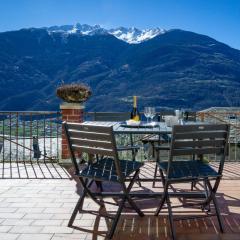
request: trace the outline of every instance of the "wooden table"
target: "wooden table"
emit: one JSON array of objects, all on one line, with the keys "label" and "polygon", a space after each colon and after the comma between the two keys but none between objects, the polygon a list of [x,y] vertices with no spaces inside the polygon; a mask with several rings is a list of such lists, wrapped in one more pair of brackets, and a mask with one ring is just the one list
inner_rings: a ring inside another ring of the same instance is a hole
[{"label": "wooden table", "polygon": [[87,121],[82,124],[98,125],[107,126],[113,126],[113,131],[118,134],[171,134],[172,130],[172,128],[167,126],[165,122],[157,122],[155,127],[148,126],[146,127],[141,127],[133,126],[135,127],[129,126],[125,126],[121,125],[124,123],[114,122],[105,122]]}]

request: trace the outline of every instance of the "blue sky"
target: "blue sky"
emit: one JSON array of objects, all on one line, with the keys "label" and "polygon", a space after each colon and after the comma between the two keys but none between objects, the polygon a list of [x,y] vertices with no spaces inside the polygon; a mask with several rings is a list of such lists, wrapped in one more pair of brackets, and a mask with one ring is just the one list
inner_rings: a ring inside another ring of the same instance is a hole
[{"label": "blue sky", "polygon": [[107,28],[122,26],[144,28],[159,27],[167,29],[177,28],[192,31],[210,36],[235,48],[240,49],[240,0],[0,0],[0,31],[14,30],[27,27],[37,27],[78,23],[99,24]]}]

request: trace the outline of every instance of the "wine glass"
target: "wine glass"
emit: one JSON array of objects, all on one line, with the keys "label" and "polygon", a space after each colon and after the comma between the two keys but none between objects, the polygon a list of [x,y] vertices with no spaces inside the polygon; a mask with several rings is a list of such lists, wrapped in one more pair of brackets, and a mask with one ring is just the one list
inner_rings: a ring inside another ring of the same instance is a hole
[{"label": "wine glass", "polygon": [[147,120],[147,124],[148,123],[148,119],[150,116],[150,107],[145,107],[144,110],[144,114]]},{"label": "wine glass", "polygon": [[150,110],[150,114],[151,124],[153,124],[153,118],[155,117],[156,113],[156,111],[154,107],[151,107]]}]

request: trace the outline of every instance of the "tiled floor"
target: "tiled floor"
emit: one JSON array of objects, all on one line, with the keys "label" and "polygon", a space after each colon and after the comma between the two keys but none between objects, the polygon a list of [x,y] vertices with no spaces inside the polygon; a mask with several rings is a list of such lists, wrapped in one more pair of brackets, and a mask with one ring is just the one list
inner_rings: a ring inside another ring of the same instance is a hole
[{"label": "tiled floor", "polygon": [[[74,180],[64,179],[47,179],[49,180],[37,179],[28,180],[20,179],[2,179],[0,182],[0,240],[14,239],[21,240],[46,240],[50,239],[54,240],[89,239],[104,239],[107,230],[111,224],[104,218],[100,218],[90,214],[78,214],[73,228],[66,227],[74,206],[78,199],[80,190],[79,185]],[[229,165],[224,169],[231,169],[232,173],[225,174],[225,179],[220,183],[218,198],[223,216],[226,230],[226,234],[218,234],[219,229],[215,217],[200,219],[196,220],[176,221],[178,239],[185,240],[191,239],[195,240],[220,239],[231,240],[240,239],[240,181],[239,177],[240,167],[236,165]],[[157,206],[159,201],[147,199],[135,201],[147,215],[141,218],[137,216],[132,210],[125,210],[121,217],[114,239],[170,239],[166,209],[161,213],[159,217],[154,217],[153,214]],[[174,216],[179,215],[202,214],[199,209],[177,208],[174,212]],[[84,204],[84,208],[89,210],[98,211],[97,205],[87,198]],[[143,185],[140,189],[136,183],[133,190],[139,190],[143,191],[152,185],[148,183]],[[108,214],[115,214],[116,207],[112,205],[106,205]],[[157,183],[157,188],[151,190],[162,191],[161,183]],[[104,184],[104,188],[117,190],[117,186],[111,187]],[[173,204],[178,204],[180,200],[173,198],[172,200]],[[189,188],[189,184],[181,187]],[[230,179],[229,175],[233,178],[237,180]],[[146,168],[145,171],[152,171]],[[106,200],[115,202],[111,199]],[[231,175],[235,173],[234,177]]]}]

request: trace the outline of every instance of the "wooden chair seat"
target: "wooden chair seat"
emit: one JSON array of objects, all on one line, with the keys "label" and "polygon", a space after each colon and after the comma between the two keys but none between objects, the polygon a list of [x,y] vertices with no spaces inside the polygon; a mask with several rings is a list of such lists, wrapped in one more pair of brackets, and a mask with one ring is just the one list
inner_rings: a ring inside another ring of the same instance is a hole
[{"label": "wooden chair seat", "polygon": [[[168,178],[172,179],[176,179],[180,180],[189,179],[193,180],[197,179],[200,180],[206,178],[211,178],[211,177],[215,178],[219,176],[220,176],[217,171],[212,168],[212,167],[205,163],[200,160],[190,160],[192,161],[186,160],[187,161],[182,160],[184,161],[176,161],[172,162],[169,172]],[[166,173],[168,168],[168,161],[163,161],[165,162],[159,162],[158,164],[160,168],[161,169],[162,169],[164,173]]]},{"label": "wooden chair seat", "polygon": [[[94,180],[107,181],[118,182],[119,180],[119,176],[118,178],[115,166],[114,159],[108,158],[104,158],[97,161],[97,162],[90,165],[79,171],[80,172],[76,175],[78,176],[90,178]],[[121,169],[122,175],[124,179],[128,177],[134,172],[138,170],[142,165],[143,167],[143,163],[135,161],[123,160],[119,160],[119,164]]]}]

